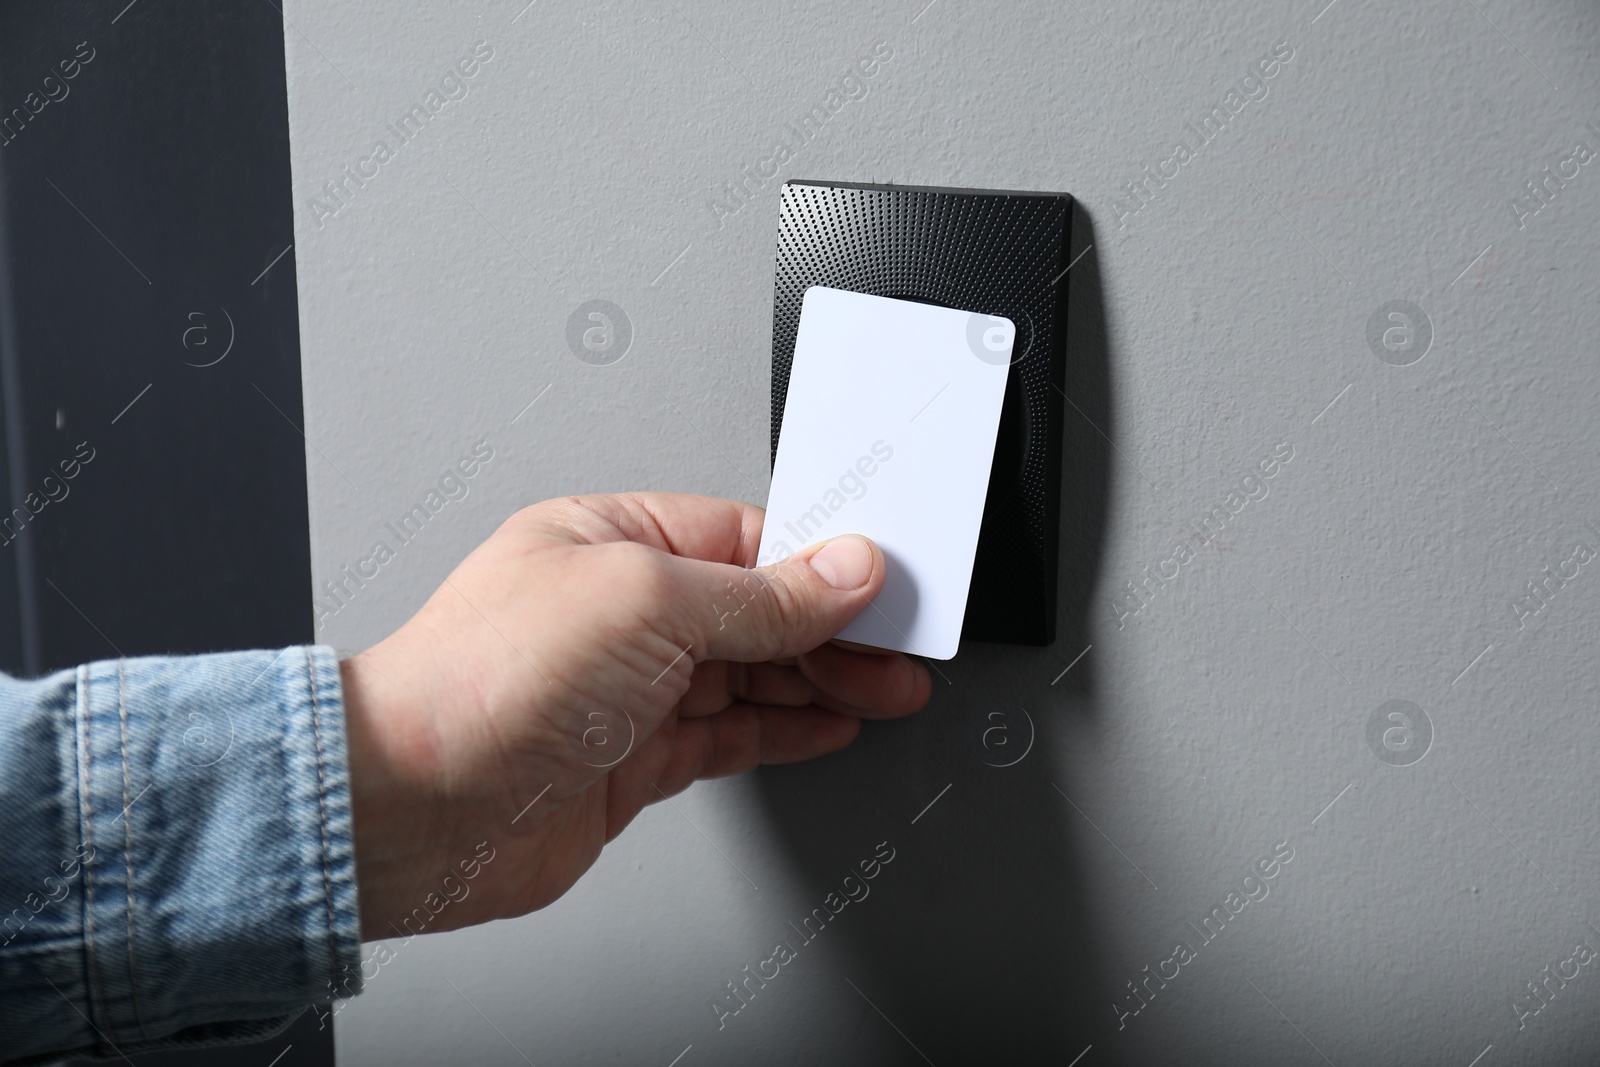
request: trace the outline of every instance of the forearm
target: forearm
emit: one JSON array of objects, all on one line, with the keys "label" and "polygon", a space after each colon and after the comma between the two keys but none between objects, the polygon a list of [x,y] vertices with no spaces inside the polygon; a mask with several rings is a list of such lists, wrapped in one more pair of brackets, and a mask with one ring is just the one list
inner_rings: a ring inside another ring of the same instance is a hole
[{"label": "forearm", "polygon": [[284,1026],[307,1005],[359,989],[359,939],[340,669],[330,649],[297,647],[284,650],[98,662],[32,682],[0,680],[0,1058],[18,1061],[64,1055],[113,1057],[139,1050],[264,1036]]}]

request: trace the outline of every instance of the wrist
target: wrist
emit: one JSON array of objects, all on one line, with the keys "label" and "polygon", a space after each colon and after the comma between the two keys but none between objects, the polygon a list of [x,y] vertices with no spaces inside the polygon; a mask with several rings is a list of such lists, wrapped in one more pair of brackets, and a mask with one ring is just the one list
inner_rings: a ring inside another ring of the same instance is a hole
[{"label": "wrist", "polygon": [[419,873],[431,870],[433,845],[438,836],[433,825],[436,751],[425,730],[396,692],[395,681],[376,660],[376,648],[340,662],[344,699],[357,882],[362,941],[394,936],[390,925],[404,915],[419,894]]}]

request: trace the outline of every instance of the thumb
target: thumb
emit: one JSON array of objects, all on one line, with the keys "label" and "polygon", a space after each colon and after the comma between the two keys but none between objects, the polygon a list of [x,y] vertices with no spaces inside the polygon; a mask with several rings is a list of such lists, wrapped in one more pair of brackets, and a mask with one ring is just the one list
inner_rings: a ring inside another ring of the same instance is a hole
[{"label": "thumb", "polygon": [[691,595],[708,595],[715,609],[699,617],[704,620],[699,629],[704,658],[756,663],[794,656],[825,643],[863,611],[883,587],[887,563],[881,550],[869,539],[851,533],[811,546],[776,564],[752,569],[680,558],[686,580],[697,587]]}]

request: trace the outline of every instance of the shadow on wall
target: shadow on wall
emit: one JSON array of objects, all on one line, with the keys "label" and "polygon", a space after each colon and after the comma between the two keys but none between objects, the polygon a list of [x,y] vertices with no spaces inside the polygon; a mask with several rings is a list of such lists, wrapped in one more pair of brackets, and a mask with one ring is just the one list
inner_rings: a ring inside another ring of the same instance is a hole
[{"label": "shadow on wall", "polygon": [[[1052,750],[1095,729],[1096,705],[1092,652],[1061,673],[1090,642],[1088,614],[1100,564],[1110,490],[1111,380],[1097,256],[1091,251],[1075,264],[1069,277],[1057,643],[1044,649],[968,643],[957,661],[934,665],[934,698],[924,713],[899,723],[869,723],[853,749],[817,764],[761,769],[756,783],[777,838],[818,901],[882,841],[894,850],[894,860],[869,884],[871,892],[826,927],[827,955],[812,955],[822,989],[836,982],[841,1003],[859,1007],[833,1035],[817,1035],[836,1063],[906,1063],[1067,1062],[1115,1028],[1095,943],[1096,922],[1079,872],[1094,833],[1073,811],[1056,787],[1073,792],[1052,767]],[[1072,256],[1095,243],[1091,219],[1075,204]],[[1096,1064],[1116,1062],[1109,1049],[1095,1048]]]}]

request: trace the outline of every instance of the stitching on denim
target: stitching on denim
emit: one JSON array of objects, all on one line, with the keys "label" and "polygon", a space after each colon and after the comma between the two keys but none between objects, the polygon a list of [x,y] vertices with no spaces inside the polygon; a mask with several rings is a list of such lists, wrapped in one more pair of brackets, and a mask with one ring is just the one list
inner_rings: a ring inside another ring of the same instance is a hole
[{"label": "stitching on denim", "polygon": [[[84,743],[84,797],[85,845],[88,851],[83,864],[85,891],[86,967],[91,1011],[99,1017],[109,1031],[115,1031],[103,1003],[98,976],[99,969],[95,948],[93,920],[94,910],[94,887],[93,864],[94,857],[92,765],[92,707],[90,682],[92,666],[80,667],[79,715],[83,725]],[[106,1040],[114,1043],[114,1035],[106,1034]]]},{"label": "stitching on denim", "polygon": [[312,702],[314,735],[317,757],[320,820],[323,851],[323,870],[330,952],[330,973],[337,973],[339,965],[332,892],[330,859],[331,847],[328,828],[326,789],[323,748],[320,725],[320,707],[317,679],[312,648],[305,647]]},{"label": "stitching on denim", "polygon": [[131,824],[127,740],[127,719],[124,696],[125,660],[118,657],[118,703],[124,806],[122,818],[124,823],[125,843],[124,855],[127,878],[128,960],[132,1002],[136,1021],[142,1037],[148,1039],[149,1035],[142,1017],[138,996],[139,984],[136,964],[135,941],[135,880],[132,861]]}]

